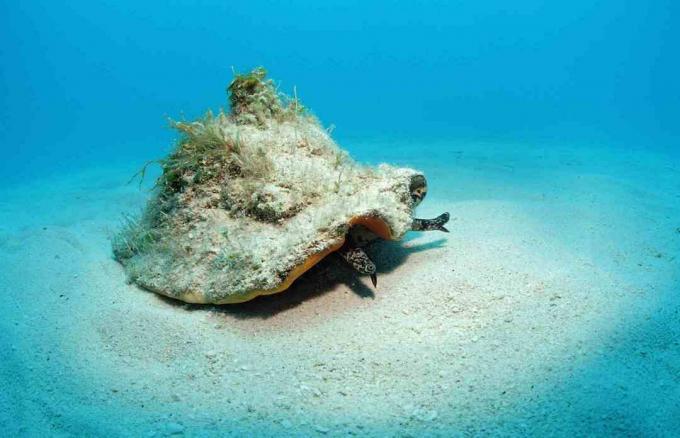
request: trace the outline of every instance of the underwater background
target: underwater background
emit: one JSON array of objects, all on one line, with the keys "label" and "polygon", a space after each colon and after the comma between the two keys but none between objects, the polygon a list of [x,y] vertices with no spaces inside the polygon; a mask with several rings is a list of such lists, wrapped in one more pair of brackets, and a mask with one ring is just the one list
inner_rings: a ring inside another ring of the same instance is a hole
[{"label": "underwater background", "polygon": [[[92,2],[0,1],[0,296],[0,430],[3,436],[468,436],[680,436],[680,4],[671,1],[471,2],[246,1]],[[418,213],[425,218],[450,211],[450,236],[410,234],[404,242],[380,245],[374,252],[382,283],[376,290],[358,285],[348,269],[330,259],[303,276],[289,292],[233,307],[177,305],[127,283],[121,267],[112,259],[110,241],[123,213],[138,213],[154,181],[127,183],[145,162],[168,155],[176,138],[166,119],[193,118],[227,105],[226,87],[234,74],[262,65],[286,94],[297,94],[356,160],[370,164],[385,162],[418,168],[427,174],[430,190]]]}]

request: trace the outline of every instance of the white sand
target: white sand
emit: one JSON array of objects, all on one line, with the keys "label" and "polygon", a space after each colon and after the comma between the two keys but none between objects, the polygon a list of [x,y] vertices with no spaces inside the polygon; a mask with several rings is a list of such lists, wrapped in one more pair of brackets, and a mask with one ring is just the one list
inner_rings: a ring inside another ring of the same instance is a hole
[{"label": "white sand", "polygon": [[[188,436],[316,436],[449,436],[473,434],[636,435],[671,436],[680,426],[680,159],[659,154],[599,149],[440,144],[421,146],[371,143],[354,147],[364,155],[421,168],[428,176],[431,190],[418,215],[428,217],[451,211],[450,233],[410,234],[404,243],[384,243],[370,250],[379,267],[378,289],[374,291],[367,280],[355,281],[352,272],[333,256],[306,275],[288,292],[237,306],[190,306],[176,303],[126,284],[122,269],[111,257],[109,240],[122,212],[140,209],[147,194],[125,183],[138,162],[127,169],[97,169],[0,191],[0,364],[0,428],[5,436],[162,436],[182,433]],[[432,151],[415,158],[413,150]]]}]

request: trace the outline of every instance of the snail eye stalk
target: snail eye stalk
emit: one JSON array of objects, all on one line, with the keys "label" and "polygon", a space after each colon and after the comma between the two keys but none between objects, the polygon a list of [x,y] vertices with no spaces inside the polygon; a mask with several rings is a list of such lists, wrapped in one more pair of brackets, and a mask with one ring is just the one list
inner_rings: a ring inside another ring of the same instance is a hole
[{"label": "snail eye stalk", "polygon": [[411,180],[409,189],[413,203],[415,208],[425,197],[427,193],[427,184],[424,176],[420,175],[415,175]]}]

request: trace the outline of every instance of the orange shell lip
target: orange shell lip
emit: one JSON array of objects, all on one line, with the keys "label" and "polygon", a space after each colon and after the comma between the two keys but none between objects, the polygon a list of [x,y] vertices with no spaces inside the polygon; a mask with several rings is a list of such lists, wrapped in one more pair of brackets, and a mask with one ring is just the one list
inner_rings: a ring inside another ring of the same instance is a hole
[{"label": "orange shell lip", "polygon": [[350,219],[349,224],[352,225],[362,225],[368,229],[379,237],[385,240],[394,240],[390,229],[386,222],[380,218],[375,216],[357,216]]},{"label": "orange shell lip", "polygon": [[[341,248],[345,241],[345,237],[343,236],[329,247],[308,257],[303,263],[293,268],[281,284],[274,288],[270,289],[255,290],[243,295],[230,297],[213,303],[214,304],[232,304],[245,302],[253,299],[261,295],[270,295],[284,291],[289,288],[294,281],[331,253],[336,251]],[[352,217],[348,222],[349,225],[362,225],[381,238],[388,240],[393,240],[392,233],[387,223],[380,217],[364,215]],[[207,303],[205,298],[189,292],[178,298],[183,301],[197,303]]]}]

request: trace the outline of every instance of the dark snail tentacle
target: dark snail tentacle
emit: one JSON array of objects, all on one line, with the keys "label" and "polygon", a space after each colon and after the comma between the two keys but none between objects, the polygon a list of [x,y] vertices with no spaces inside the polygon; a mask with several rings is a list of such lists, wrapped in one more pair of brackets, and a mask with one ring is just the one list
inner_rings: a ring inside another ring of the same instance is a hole
[{"label": "dark snail tentacle", "polygon": [[411,230],[416,231],[429,231],[436,230],[445,232],[449,232],[447,228],[443,226],[448,222],[450,218],[450,214],[446,212],[433,219],[421,219],[415,218],[412,223]]},{"label": "dark snail tentacle", "polygon": [[358,272],[362,274],[369,275],[374,286],[377,287],[376,264],[373,262],[362,248],[358,247],[345,246],[338,251],[339,255],[351,266]]}]

